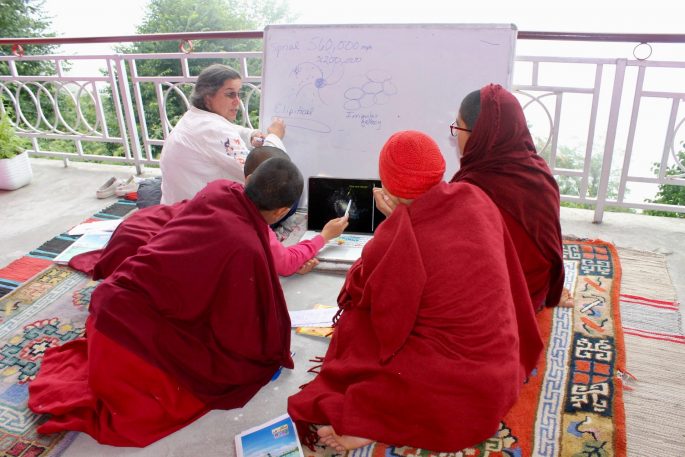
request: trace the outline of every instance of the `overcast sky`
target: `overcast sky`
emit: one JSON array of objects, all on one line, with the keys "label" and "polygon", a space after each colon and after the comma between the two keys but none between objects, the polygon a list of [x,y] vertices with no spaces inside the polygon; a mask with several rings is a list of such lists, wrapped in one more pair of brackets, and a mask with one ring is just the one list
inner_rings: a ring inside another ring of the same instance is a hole
[{"label": "overcast sky", "polygon": [[[449,0],[418,0],[402,2],[395,0],[286,0],[293,12],[299,16],[296,23],[415,23],[419,22],[506,23],[515,23],[520,30],[643,33],[684,33],[685,2],[681,0],[580,0],[562,2],[546,0],[483,0],[479,1]],[[55,30],[62,36],[86,36],[132,34],[142,18],[147,0],[46,0],[45,6],[52,16]]]},{"label": "overcast sky", "polygon": [[[412,0],[404,2],[393,0],[286,0],[296,17],[295,23],[306,24],[361,23],[513,23],[522,31],[544,31],[614,33],[684,33],[685,0],[578,0],[562,2],[546,0],[482,0],[478,1],[452,0]],[[53,29],[59,36],[80,37],[123,35],[135,34],[135,28],[143,19],[148,0],[45,0],[45,7],[52,18]],[[630,58],[634,44],[623,45],[565,42],[563,51],[557,47],[552,48],[561,55],[583,55],[587,57],[612,56]],[[80,54],[110,53],[112,44],[63,46],[62,52]],[[672,60],[682,53],[682,45],[656,45],[652,60]],[[537,49],[540,42],[526,41],[517,45],[517,53],[531,53],[526,46]]]},{"label": "overcast sky", "polygon": [[[685,34],[685,0],[576,0],[563,2],[551,0],[482,0],[475,1],[453,0],[286,0],[298,24],[395,23],[512,23],[521,31],[588,32],[601,33],[662,33]],[[75,37],[130,35],[135,34],[135,27],[141,23],[146,9],[147,0],[45,0],[45,6],[52,19],[52,28],[58,36]],[[604,43],[570,42],[545,43],[533,40],[518,40],[517,55],[535,54],[544,55],[571,55],[589,57],[616,57],[631,58],[636,43]],[[651,60],[683,60],[683,45],[662,45],[655,45]],[[74,45],[61,47],[64,53],[84,54],[111,53],[111,44],[96,45]],[[673,83],[679,87],[683,82],[679,80]]]}]

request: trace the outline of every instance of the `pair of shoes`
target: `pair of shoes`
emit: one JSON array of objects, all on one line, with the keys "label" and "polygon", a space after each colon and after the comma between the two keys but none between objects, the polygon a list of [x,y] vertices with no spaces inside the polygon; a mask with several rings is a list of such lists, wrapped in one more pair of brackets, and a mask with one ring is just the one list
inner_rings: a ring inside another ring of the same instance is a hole
[{"label": "pair of shoes", "polygon": [[138,184],[135,179],[135,178],[132,174],[127,180],[122,182],[117,186],[116,185],[115,194],[118,196],[124,196],[132,192],[136,192],[138,188]]},{"label": "pair of shoes", "polygon": [[96,190],[96,197],[100,199],[107,198],[115,195],[116,189],[119,185],[123,183],[122,180],[115,177],[111,177],[101,186]]}]

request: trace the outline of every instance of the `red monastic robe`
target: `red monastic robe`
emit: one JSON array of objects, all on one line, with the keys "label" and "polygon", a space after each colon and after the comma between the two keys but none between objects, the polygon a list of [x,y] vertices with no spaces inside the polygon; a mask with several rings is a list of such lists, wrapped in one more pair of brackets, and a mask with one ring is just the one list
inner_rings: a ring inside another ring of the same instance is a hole
[{"label": "red monastic robe", "polygon": [[452,179],[452,182],[464,181],[474,184],[486,192],[499,208],[509,229],[526,277],[534,308],[538,311],[543,305],[554,306],[559,304],[564,282],[563,251],[559,213],[560,197],[558,186],[544,159],[537,154],[521,105],[513,95],[498,85],[491,84],[481,89],[480,99],[481,111],[463,151],[459,170]]},{"label": "red monastic robe", "polygon": [[83,253],[72,258],[69,263],[70,267],[86,273],[95,280],[106,278],[125,260],[136,253],[138,249],[143,246],[183,209],[185,201],[170,205],[155,205],[135,211],[118,226],[107,245],[104,249]]},{"label": "red monastic robe", "polygon": [[254,204],[246,198],[241,184],[220,180],[209,184],[135,254],[125,260],[97,287],[92,296],[86,337],[47,351],[39,374],[29,387],[29,406],[34,412],[53,414],[38,430],[43,433],[71,430],[85,431],[102,443],[125,446],[144,446],[184,426],[212,408],[228,409],[243,406],[272,376],[280,366],[294,367],[290,355],[290,321],[278,276],[273,266],[268,241],[268,227]]},{"label": "red monastic robe", "polygon": [[456,451],[489,438],[497,431],[499,423],[517,399],[522,384],[537,362],[542,344],[524,278],[508,233],[497,208],[484,192],[472,185],[440,183],[409,206],[399,205],[388,219],[381,224],[372,240],[364,248],[361,259],[351,268],[339,297],[339,306],[344,310],[338,322],[319,375],[288,401],[288,411],[306,443],[310,435],[309,424],[331,424],[338,434],[358,436],[394,445],[406,445],[438,451]]}]

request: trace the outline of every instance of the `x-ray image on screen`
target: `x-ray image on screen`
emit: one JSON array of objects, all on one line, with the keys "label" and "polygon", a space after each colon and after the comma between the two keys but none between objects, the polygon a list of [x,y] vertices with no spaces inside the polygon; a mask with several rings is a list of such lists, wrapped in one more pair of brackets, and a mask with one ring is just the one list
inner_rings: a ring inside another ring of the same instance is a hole
[{"label": "x-ray image on screen", "polygon": [[354,233],[373,233],[380,222],[386,218],[375,206],[373,196],[373,187],[382,187],[379,180],[309,177],[308,230],[321,230],[330,219],[343,216],[349,204],[349,227],[344,231]]}]

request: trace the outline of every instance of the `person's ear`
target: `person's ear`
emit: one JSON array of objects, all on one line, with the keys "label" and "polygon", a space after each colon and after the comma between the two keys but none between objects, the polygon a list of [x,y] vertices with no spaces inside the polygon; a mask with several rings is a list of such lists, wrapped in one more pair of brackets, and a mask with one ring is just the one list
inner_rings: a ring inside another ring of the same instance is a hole
[{"label": "person's ear", "polygon": [[203,98],[203,102],[206,109],[207,107],[207,110],[212,111],[211,103],[209,101],[210,96],[206,96]]},{"label": "person's ear", "polygon": [[291,208],[289,207],[284,207],[274,210],[274,217],[276,218],[276,222],[282,218],[289,212]]}]

